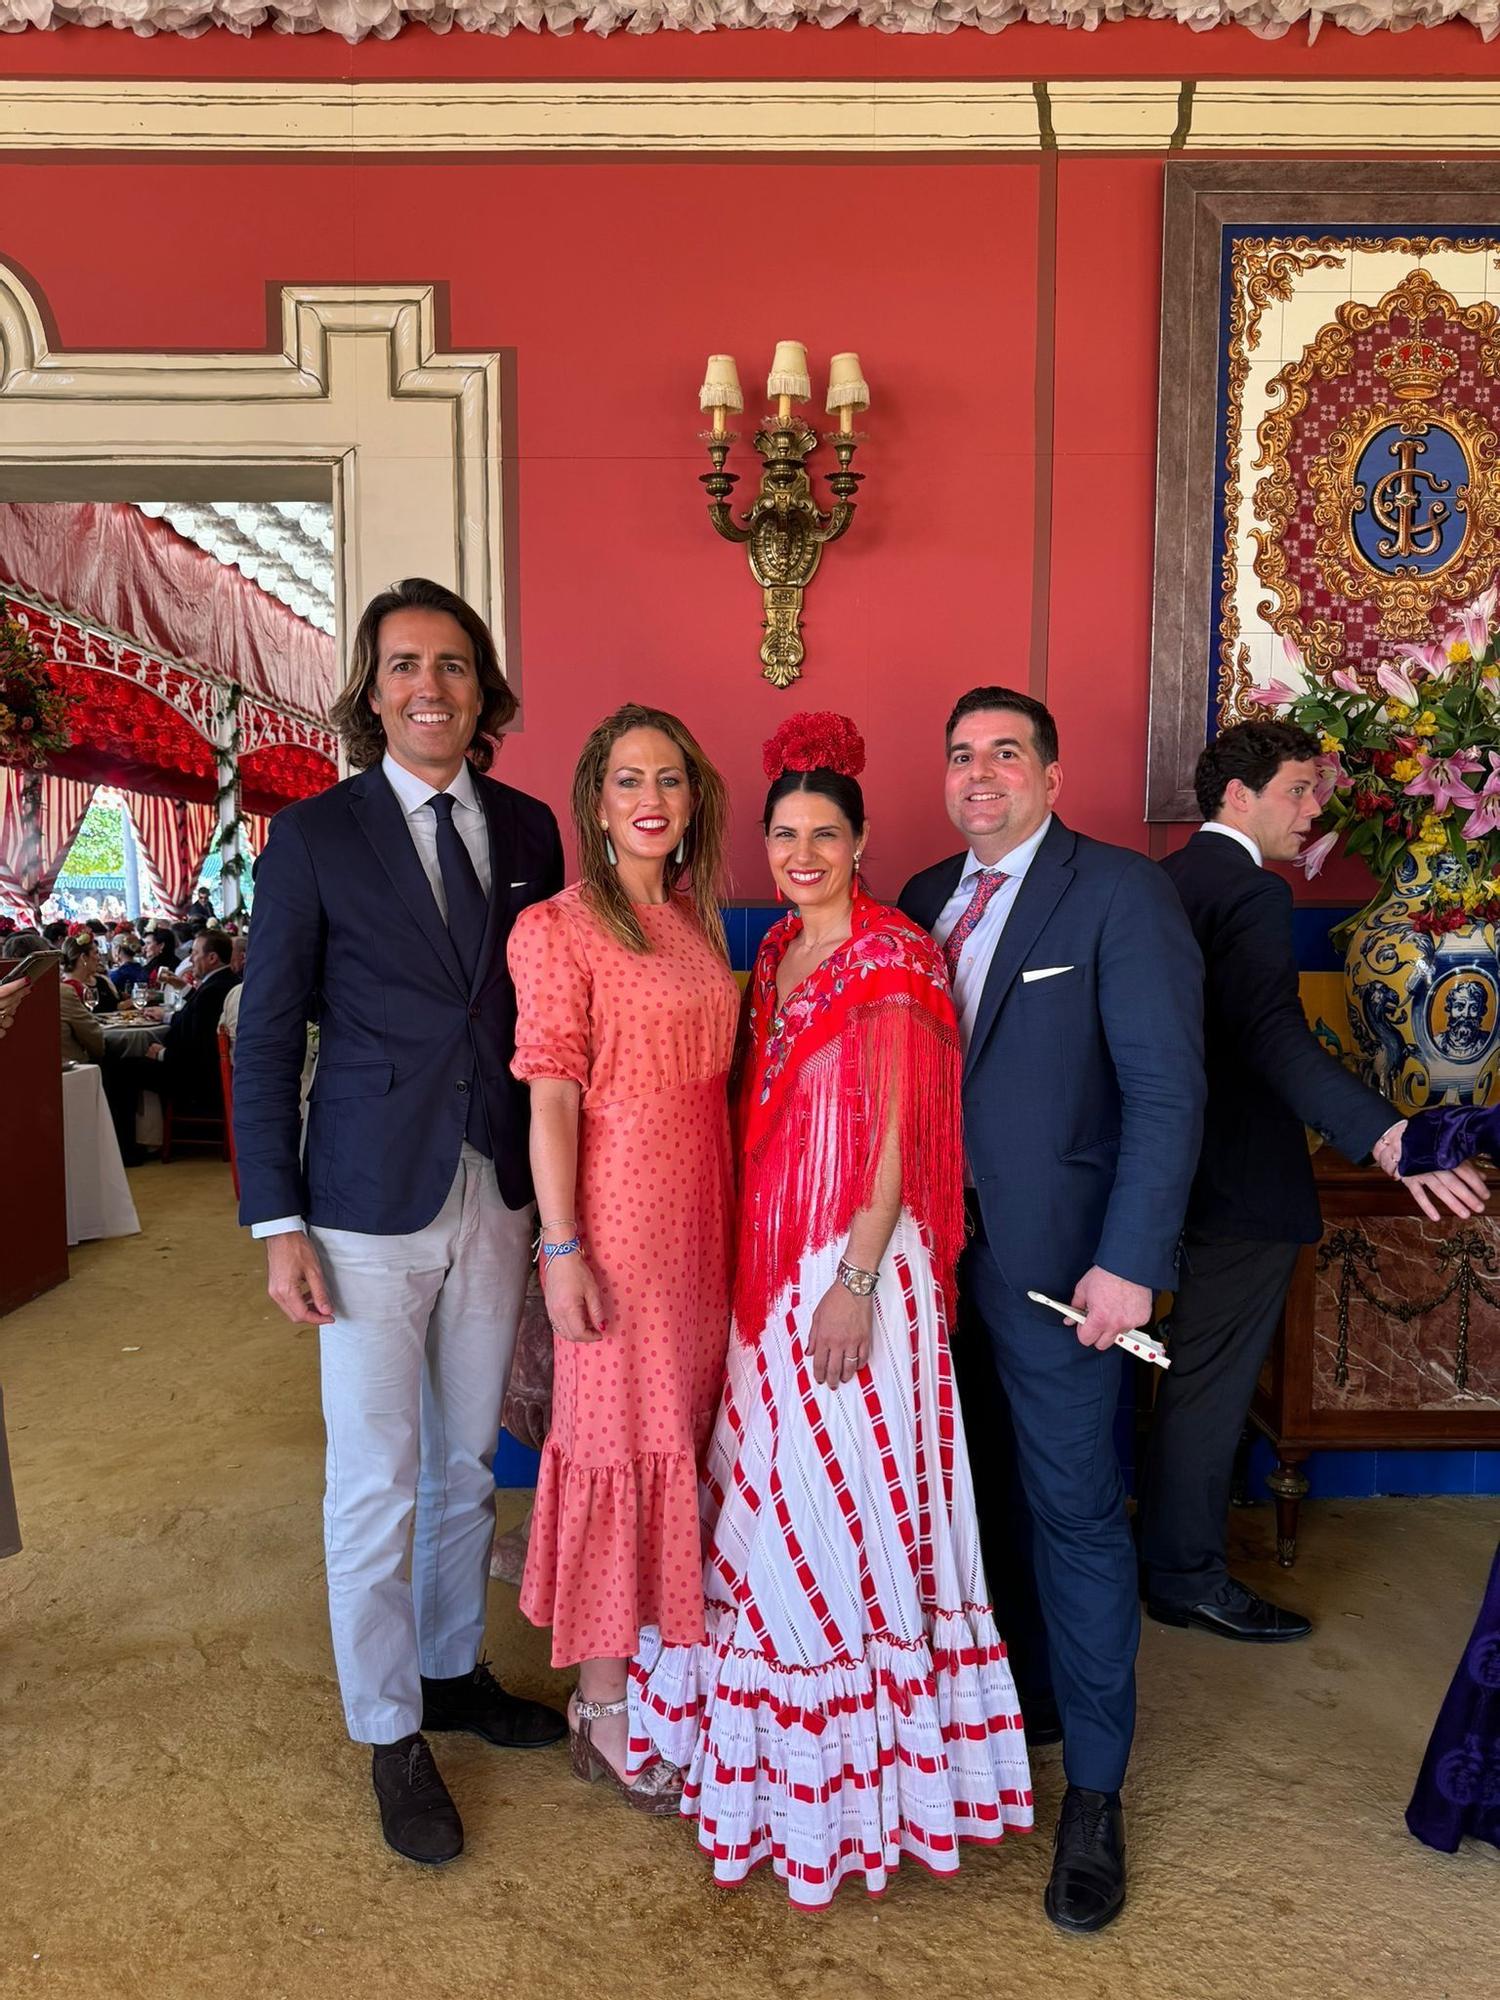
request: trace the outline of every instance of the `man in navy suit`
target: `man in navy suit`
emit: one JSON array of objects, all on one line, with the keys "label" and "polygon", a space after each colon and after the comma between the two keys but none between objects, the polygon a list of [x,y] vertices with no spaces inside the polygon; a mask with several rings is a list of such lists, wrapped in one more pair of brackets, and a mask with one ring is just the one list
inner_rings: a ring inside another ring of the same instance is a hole
[{"label": "man in navy suit", "polygon": [[[963,1104],[972,1236],[960,1269],[964,1385],[995,1595],[1024,1707],[1043,1713],[1054,1690],[1068,1780],[1044,1908],[1064,1930],[1096,1931],[1115,1917],[1126,1895],[1121,1791],[1133,1732],[1139,1615],[1136,1563],[1112,1429],[1122,1378],[1116,1335],[1150,1320],[1155,1292],[1174,1283],[1180,1227],[1199,1146],[1203,1104],[1201,959],[1178,900],[1146,857],[1075,834],[1053,812],[1062,782],[1055,722],[1040,701],[991,686],[964,695],[947,723],[946,809],[968,848],[909,881],[899,905],[945,948],[965,1049]],[[1006,1508],[992,1471],[1001,1453],[1013,1452],[1017,1499]],[[1026,1296],[1036,1289],[1087,1315],[1076,1331]]]},{"label": "man in navy suit", "polygon": [[[462,1851],[462,1825],[422,1731],[465,1730],[510,1748],[557,1742],[566,1728],[557,1712],[506,1693],[480,1656],[494,1510],[492,1462],[534,1229],[525,1090],[509,1076],[516,1012],[505,947],[516,913],[563,886],[562,850],[555,818],[543,804],[486,777],[494,739],[516,711],[485,622],[451,590],[412,578],[372,600],[355,635],[350,678],[332,713],[357,776],[277,814],[255,877],[254,936],[239,1017],[234,1102],[243,1222],[267,1242],[270,1295],[293,1322],[318,1325],[327,1452],[325,1531],[331,1631],[349,1735],[373,1746],[372,1777],[386,1842],[412,1860],[438,1864]],[[308,1022],[321,1036],[303,1147],[299,1096]]]},{"label": "man in navy suit", "polygon": [[[1227,1518],[1234,1454],[1302,1246],[1321,1240],[1322,1220],[1304,1129],[1310,1126],[1353,1162],[1372,1157],[1390,1175],[1398,1171],[1404,1122],[1389,1102],[1346,1070],[1314,1037],[1300,1004],[1289,885],[1262,864],[1296,859],[1317,815],[1318,743],[1301,728],[1267,718],[1227,728],[1201,753],[1194,782],[1204,826],[1161,864],[1183,902],[1206,966],[1205,1033],[1208,1094],[1202,1149],[1187,1211],[1181,1274],[1170,1319],[1171,1370],[1159,1384],[1140,1497],[1140,1543],[1149,1614],[1162,1622],[1256,1643],[1295,1641],[1312,1630],[1308,1619],[1261,1596],[1227,1571]],[[1436,1220],[1435,1198],[1463,1217],[1483,1209],[1486,1185],[1476,1167],[1412,1177],[1405,1183],[1422,1212]]]}]

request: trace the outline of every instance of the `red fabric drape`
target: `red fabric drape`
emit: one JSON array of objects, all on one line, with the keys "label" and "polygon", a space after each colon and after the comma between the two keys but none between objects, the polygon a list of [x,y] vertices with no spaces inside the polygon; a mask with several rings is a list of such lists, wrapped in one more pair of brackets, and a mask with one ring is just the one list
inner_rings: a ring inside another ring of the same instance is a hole
[{"label": "red fabric drape", "polygon": [[18,908],[37,913],[50,894],[96,788],[92,784],[0,765],[0,897]]},{"label": "red fabric drape", "polygon": [[270,815],[257,813],[246,813],[245,817],[248,825],[248,843],[253,854],[258,857],[264,850],[269,833]]},{"label": "red fabric drape", "polygon": [[0,577],[160,652],[194,663],[219,679],[322,717],[338,689],[335,642],[239,573],[157,521],[122,503],[0,504]]},{"label": "red fabric drape", "polygon": [[147,869],[153,899],[161,911],[175,919],[185,917],[218,823],[213,807],[128,791],[123,795]]}]

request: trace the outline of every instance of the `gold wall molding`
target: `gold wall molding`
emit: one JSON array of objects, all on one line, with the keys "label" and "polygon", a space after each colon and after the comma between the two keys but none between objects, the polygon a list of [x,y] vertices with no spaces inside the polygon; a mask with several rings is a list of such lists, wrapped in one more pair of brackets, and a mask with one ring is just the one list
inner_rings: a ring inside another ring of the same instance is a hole
[{"label": "gold wall molding", "polygon": [[928,153],[1252,151],[1384,153],[1500,150],[1500,82],[1447,83],[1087,81],[577,84],[312,84],[0,79],[0,150],[18,153],[113,152],[411,153]]}]

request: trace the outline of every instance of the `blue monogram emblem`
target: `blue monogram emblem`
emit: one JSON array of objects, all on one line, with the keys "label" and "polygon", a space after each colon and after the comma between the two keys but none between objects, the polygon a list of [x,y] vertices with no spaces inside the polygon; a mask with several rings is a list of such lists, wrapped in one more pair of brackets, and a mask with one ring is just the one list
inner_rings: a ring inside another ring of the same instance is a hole
[{"label": "blue monogram emblem", "polygon": [[1407,419],[1382,425],[1369,439],[1356,462],[1349,534],[1359,554],[1371,568],[1385,575],[1437,573],[1460,555],[1468,532],[1467,494],[1472,474],[1461,440],[1438,420]]}]

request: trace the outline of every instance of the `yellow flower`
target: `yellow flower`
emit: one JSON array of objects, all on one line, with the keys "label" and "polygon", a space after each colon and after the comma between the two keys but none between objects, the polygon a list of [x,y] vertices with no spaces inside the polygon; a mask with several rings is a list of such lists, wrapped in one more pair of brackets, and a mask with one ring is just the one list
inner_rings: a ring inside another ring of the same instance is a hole
[{"label": "yellow flower", "polygon": [[1335,755],[1339,753],[1341,748],[1339,740],[1326,730],[1320,734],[1319,746],[1324,754]]},{"label": "yellow flower", "polygon": [[1483,899],[1480,888],[1476,884],[1472,884],[1463,891],[1461,899],[1463,908],[1467,911],[1474,911]]},{"label": "yellow flower", "polygon": [[1420,737],[1430,737],[1436,734],[1437,728],[1437,720],[1434,712],[1430,710],[1424,710],[1412,726],[1412,733]]},{"label": "yellow flower", "polygon": [[1419,774],[1422,767],[1419,758],[1407,757],[1398,760],[1392,768],[1392,777],[1394,781],[1404,784],[1416,778]]},{"label": "yellow flower", "polygon": [[1399,723],[1407,721],[1414,712],[1410,706],[1395,700],[1388,700],[1385,705],[1386,712],[1392,720]]},{"label": "yellow flower", "polygon": [[1470,660],[1472,656],[1471,649],[1467,641],[1458,639],[1447,648],[1447,658],[1451,664],[1461,664]]}]

